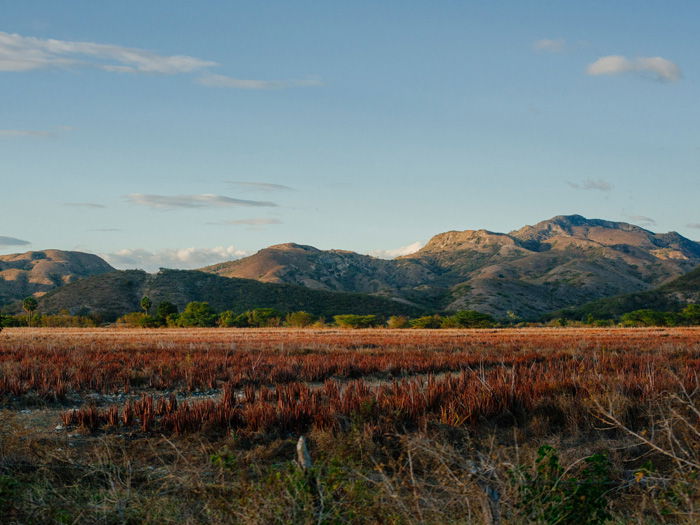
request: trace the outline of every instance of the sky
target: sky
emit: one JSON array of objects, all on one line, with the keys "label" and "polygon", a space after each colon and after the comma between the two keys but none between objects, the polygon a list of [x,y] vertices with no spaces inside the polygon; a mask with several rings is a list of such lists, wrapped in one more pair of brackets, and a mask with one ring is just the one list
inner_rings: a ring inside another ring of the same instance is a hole
[{"label": "sky", "polygon": [[390,257],[414,251],[435,234],[449,230],[484,229],[507,232],[563,213],[634,223],[657,232],[675,231],[700,241],[700,84],[700,41],[697,37],[700,3],[692,1],[536,1],[399,1],[309,2],[131,1],[0,1],[0,254],[52,248],[98,253],[118,268],[193,268],[245,256],[272,244],[291,242]]}]

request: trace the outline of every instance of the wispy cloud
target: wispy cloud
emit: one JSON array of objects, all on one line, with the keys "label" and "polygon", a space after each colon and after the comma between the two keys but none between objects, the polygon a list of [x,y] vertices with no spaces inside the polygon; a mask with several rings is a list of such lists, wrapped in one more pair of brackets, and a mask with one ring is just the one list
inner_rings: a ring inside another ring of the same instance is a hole
[{"label": "wispy cloud", "polygon": [[661,82],[672,82],[677,81],[683,76],[680,67],[670,60],[660,57],[641,57],[632,59],[619,55],[611,55],[599,58],[588,66],[586,71],[590,75],[615,75],[631,73],[651,78]]},{"label": "wispy cloud", "polygon": [[656,220],[650,217],[642,215],[632,215],[626,217],[633,222],[645,226],[654,226],[658,223]]},{"label": "wispy cloud", "polygon": [[17,238],[5,236],[0,236],[0,246],[25,246],[31,244],[29,241],[23,240]]},{"label": "wispy cloud", "polygon": [[248,190],[271,191],[295,191],[294,188],[284,185],[272,183],[262,182],[240,181],[225,181],[229,184],[234,185],[240,189]]},{"label": "wispy cloud", "polygon": [[533,42],[533,48],[538,51],[540,51],[556,53],[564,51],[566,47],[566,41],[563,39],[541,39]]},{"label": "wispy cloud", "polygon": [[29,37],[0,31],[0,71],[9,71],[18,72],[49,68],[94,67],[108,71],[136,73],[145,73],[172,74],[190,73],[217,65],[215,62],[184,55],[163,55],[147,50],[116,45]]},{"label": "wispy cloud", "polygon": [[414,253],[421,249],[426,243],[421,241],[417,241],[408,245],[393,249],[383,250],[373,250],[369,252],[369,255],[379,258],[384,259],[393,259],[400,256],[407,255]]},{"label": "wispy cloud", "polygon": [[566,183],[571,187],[575,189],[590,191],[592,190],[597,191],[602,191],[607,192],[612,190],[613,186],[608,182],[604,180],[600,179],[586,179],[579,183],[570,181]]},{"label": "wispy cloud", "polygon": [[184,195],[176,195],[172,196],[164,195],[134,193],[126,196],[127,200],[132,203],[157,209],[195,208],[214,207],[277,207],[276,203],[267,201],[247,200],[212,194]]},{"label": "wispy cloud", "polygon": [[700,223],[690,223],[686,225],[689,228],[696,229],[700,229]]},{"label": "wispy cloud", "polygon": [[197,81],[200,85],[209,87],[241,89],[248,90],[269,90],[300,87],[314,87],[323,85],[320,79],[314,78],[274,81],[269,80],[243,79],[217,74],[211,74],[200,77]]},{"label": "wispy cloud", "polygon": [[167,249],[155,251],[140,249],[124,249],[113,253],[101,254],[103,258],[116,268],[123,269],[139,268],[151,272],[156,271],[160,268],[185,269],[194,269],[243,257],[249,254],[233,246],[222,246],[211,248],[199,248]]},{"label": "wispy cloud", "polygon": [[82,208],[95,209],[102,209],[107,207],[101,204],[89,202],[66,202],[63,206],[70,207]]},{"label": "wispy cloud", "polygon": [[231,220],[208,222],[207,225],[243,225],[259,227],[262,226],[282,224],[281,220],[274,218],[250,218],[248,219],[243,219]]}]

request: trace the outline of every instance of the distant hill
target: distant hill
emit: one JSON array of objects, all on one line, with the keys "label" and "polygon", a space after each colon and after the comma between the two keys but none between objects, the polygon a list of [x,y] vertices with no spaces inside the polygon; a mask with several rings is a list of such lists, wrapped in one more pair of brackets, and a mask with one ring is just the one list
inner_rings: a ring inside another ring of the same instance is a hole
[{"label": "distant hill", "polygon": [[645,290],[658,286],[693,269],[700,264],[700,244],[675,233],[658,234],[634,225],[570,215],[556,217],[506,234],[480,230],[453,231],[435,235],[420,251],[391,261],[341,250],[322,251],[313,247],[289,243],[266,248],[249,257],[208,267],[201,270],[227,277],[255,279],[264,282],[297,284],[314,289],[369,293],[406,300],[429,308],[450,310],[473,309],[501,316],[510,311],[523,318],[536,318],[547,312],[571,306],[581,305],[598,298]]},{"label": "distant hill", "polygon": [[272,307],[284,312],[304,310],[316,315],[329,315],[353,313],[391,315],[395,314],[418,315],[422,312],[419,308],[389,299],[367,295],[313,290],[299,286],[265,283],[252,280],[227,278],[192,270],[162,270],[155,275],[138,270],[127,270],[108,273],[83,279],[48,293],[39,300],[39,311],[45,313],[56,313],[66,309],[72,314],[95,313],[110,321],[125,313],[140,310],[140,299],[146,295],[151,299],[154,305],[167,301],[174,303],[182,310],[187,303],[193,301],[207,301],[217,311],[230,310],[240,312],[259,307]]},{"label": "distant hill", "polygon": [[642,309],[650,309],[671,312],[678,311],[688,304],[700,304],[700,266],[698,268],[666,284],[651,290],[601,299],[585,304],[579,307],[566,309],[549,314],[547,318],[563,317],[568,319],[585,320],[589,315],[597,319],[619,318],[624,313]]},{"label": "distant hill", "polygon": [[113,271],[113,267],[96,255],[73,251],[46,250],[42,251],[32,251],[20,254],[0,255],[0,306],[15,301],[19,300],[31,295],[40,296],[51,290],[73,282],[81,278]]}]

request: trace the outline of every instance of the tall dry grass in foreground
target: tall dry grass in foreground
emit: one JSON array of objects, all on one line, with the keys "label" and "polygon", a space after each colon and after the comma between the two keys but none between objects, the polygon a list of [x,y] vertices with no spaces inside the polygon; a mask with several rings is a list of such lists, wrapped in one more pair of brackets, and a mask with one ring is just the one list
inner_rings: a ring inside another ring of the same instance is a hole
[{"label": "tall dry grass in foreground", "polygon": [[[0,344],[0,390],[7,408],[0,417],[0,511],[18,523],[679,523],[698,522],[700,330],[688,329],[640,330],[549,330],[421,331],[194,330],[135,331],[5,331]],[[294,463],[299,435],[307,436],[313,465],[303,470]],[[45,428],[27,428],[25,410],[45,415]]]}]

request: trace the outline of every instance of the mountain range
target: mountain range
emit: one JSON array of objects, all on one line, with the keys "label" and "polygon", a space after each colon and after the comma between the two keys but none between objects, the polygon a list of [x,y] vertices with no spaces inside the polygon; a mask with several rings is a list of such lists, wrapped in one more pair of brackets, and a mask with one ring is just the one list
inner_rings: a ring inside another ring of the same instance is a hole
[{"label": "mountain range", "polygon": [[392,260],[385,260],[342,250],[323,251],[312,247],[290,243],[272,246],[243,259],[206,267],[201,270],[226,277],[255,279],[266,282],[295,284],[321,290],[362,292],[403,299],[428,309],[445,310],[473,309],[503,317],[509,313],[524,318],[535,318],[544,313],[601,298],[650,289],[692,270],[700,264],[700,244],[675,233],[658,234],[628,223],[583,218],[579,215],[559,216],[506,234],[480,230],[451,231],[434,236],[426,245],[415,253]]},{"label": "mountain range", "polygon": [[[110,316],[122,308],[137,309],[140,294],[149,294],[178,304],[192,300],[206,300],[225,309],[271,306],[325,312],[335,304],[342,305],[343,313],[354,308],[356,313],[373,313],[382,309],[387,313],[471,309],[501,317],[536,319],[549,312],[580,306],[603,298],[648,291],[663,286],[700,266],[700,244],[673,232],[661,234],[630,224],[569,215],[557,217],[507,233],[478,230],[452,231],[436,235],[419,251],[390,261],[343,250],[321,250],[310,246],[291,243],[270,246],[248,257],[191,271],[166,271],[152,276],[143,272],[118,272],[96,255],[52,250],[0,257],[0,304],[32,294],[47,296],[40,302],[44,311],[96,309]],[[233,283],[241,290],[260,304],[251,304]],[[285,293],[291,299],[286,302],[280,299]]]}]

